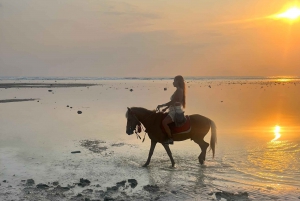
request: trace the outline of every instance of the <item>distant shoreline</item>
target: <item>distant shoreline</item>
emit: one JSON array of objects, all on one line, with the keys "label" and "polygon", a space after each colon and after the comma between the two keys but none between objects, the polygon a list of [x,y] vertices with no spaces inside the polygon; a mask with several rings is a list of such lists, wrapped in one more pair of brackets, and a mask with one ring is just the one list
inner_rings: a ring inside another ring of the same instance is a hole
[{"label": "distant shoreline", "polygon": [[[33,77],[27,76],[29,77],[23,76],[3,76],[5,77],[0,77],[0,81],[3,80],[171,80],[174,78],[172,77],[52,77]],[[296,80],[300,80],[300,76],[184,76],[185,80],[276,80],[283,79]]]}]

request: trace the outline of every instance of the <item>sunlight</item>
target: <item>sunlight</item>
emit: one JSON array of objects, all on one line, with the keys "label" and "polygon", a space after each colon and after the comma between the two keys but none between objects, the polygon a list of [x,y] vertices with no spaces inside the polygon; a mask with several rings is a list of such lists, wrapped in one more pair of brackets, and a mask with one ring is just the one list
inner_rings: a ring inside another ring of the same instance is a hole
[{"label": "sunlight", "polygon": [[300,10],[299,8],[294,6],[295,7],[290,8],[286,11],[282,13],[277,14],[272,16],[272,18],[283,19],[287,19],[292,21],[298,19],[300,16]]},{"label": "sunlight", "polygon": [[275,138],[271,140],[272,142],[278,140],[281,136],[281,134],[279,133],[281,129],[281,127],[277,125],[276,125],[274,129],[274,132]]}]

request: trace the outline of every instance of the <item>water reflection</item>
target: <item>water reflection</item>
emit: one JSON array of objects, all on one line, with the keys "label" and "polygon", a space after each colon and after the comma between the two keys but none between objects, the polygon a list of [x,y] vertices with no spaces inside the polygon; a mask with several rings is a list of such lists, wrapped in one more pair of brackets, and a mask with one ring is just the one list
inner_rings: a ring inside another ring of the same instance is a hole
[{"label": "water reflection", "polygon": [[274,131],[275,137],[276,138],[272,139],[272,143],[273,142],[277,140],[281,137],[281,134],[279,133],[281,129],[281,127],[277,125],[277,127],[276,125]]},{"label": "water reflection", "polygon": [[249,149],[248,162],[250,163],[248,167],[249,167],[248,171],[251,171],[253,176],[255,176],[259,178],[264,179],[270,180],[276,182],[293,183],[294,178],[293,173],[297,172],[299,165],[298,158],[300,153],[300,149],[297,143],[292,142],[288,141],[277,141],[273,140],[265,145],[265,146]]}]

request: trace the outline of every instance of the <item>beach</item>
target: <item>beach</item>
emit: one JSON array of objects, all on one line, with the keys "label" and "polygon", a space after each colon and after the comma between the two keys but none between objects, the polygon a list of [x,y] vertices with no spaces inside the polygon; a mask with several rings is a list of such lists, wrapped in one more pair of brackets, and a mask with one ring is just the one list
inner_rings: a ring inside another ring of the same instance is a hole
[{"label": "beach", "polygon": [[[300,200],[300,145],[299,106],[300,98],[300,79],[190,79],[186,79],[187,101],[186,114],[200,114],[211,119],[216,123],[218,140],[215,159],[209,151],[204,165],[200,165],[197,158],[200,152],[198,145],[192,141],[177,142],[170,146],[177,167],[172,168],[167,154],[161,145],[157,145],[150,164],[146,169],[142,167],[148,156],[150,141],[147,135],[144,142],[135,136],[126,134],[126,107],[143,107],[153,111],[160,104],[167,103],[175,90],[170,79],[71,80],[0,80],[0,127],[0,200],[153,200]],[[210,130],[205,138],[206,143],[210,141]],[[281,130],[274,133],[275,126],[280,126]],[[145,133],[141,133],[142,140]]]}]

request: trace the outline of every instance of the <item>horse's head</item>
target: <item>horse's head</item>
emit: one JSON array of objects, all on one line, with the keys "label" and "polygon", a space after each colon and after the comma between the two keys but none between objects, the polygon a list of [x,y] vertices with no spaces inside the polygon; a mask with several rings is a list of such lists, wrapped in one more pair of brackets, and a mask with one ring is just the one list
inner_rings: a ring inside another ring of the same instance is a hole
[{"label": "horse's head", "polygon": [[139,121],[130,108],[129,107],[126,113],[127,123],[126,128],[126,132],[128,135],[132,135],[136,129],[136,127],[140,125],[140,122]]}]

